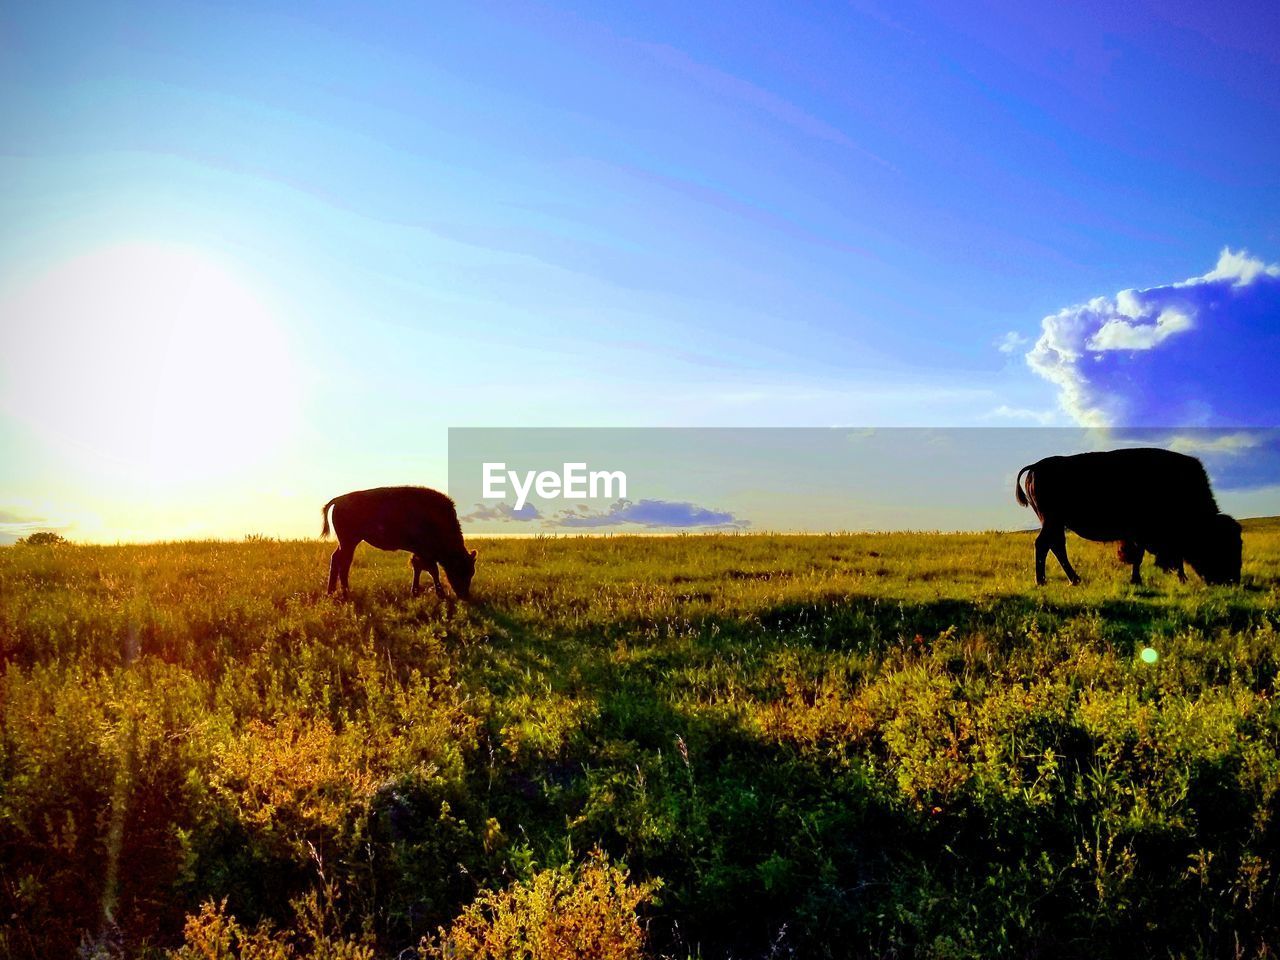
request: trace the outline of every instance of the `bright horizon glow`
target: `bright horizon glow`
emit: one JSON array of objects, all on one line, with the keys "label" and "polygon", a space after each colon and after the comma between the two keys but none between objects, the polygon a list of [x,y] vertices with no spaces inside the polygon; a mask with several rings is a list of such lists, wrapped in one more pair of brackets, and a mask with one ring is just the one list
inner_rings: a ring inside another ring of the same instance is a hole
[{"label": "bright horizon glow", "polygon": [[95,467],[109,464],[137,483],[160,489],[227,477],[253,467],[271,451],[273,442],[296,429],[296,383],[290,351],[278,322],[249,288],[211,258],[198,251],[175,246],[139,243],[114,246],[60,263],[0,304],[6,328],[18,330],[28,351],[5,355],[5,407],[47,438]]},{"label": "bright horizon glow", "polygon": [[159,536],[184,503],[205,503],[221,486],[238,484],[273,463],[275,451],[297,432],[299,383],[292,352],[279,320],[245,281],[202,250],[171,244],[122,243],[59,262],[0,300],[0,317],[6,330],[16,333],[25,350],[7,352],[0,362],[0,403],[5,411],[59,452],[61,465],[84,484],[103,483],[125,507],[109,521],[109,528],[127,538]]}]

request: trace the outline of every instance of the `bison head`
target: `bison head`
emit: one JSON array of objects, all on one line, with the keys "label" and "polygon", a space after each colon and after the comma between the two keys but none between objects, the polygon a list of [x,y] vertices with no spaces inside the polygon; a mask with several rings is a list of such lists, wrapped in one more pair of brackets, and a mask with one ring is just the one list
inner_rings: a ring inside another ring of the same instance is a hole
[{"label": "bison head", "polygon": [[1187,548],[1186,559],[1197,573],[1209,584],[1239,583],[1241,577],[1242,557],[1242,544],[1241,527],[1233,518],[1224,514],[1218,514],[1194,533]]},{"label": "bison head", "polygon": [[474,576],[477,551],[471,549],[469,553],[465,551],[454,557],[441,562],[450,583],[459,598],[464,599],[469,598],[470,586]]}]

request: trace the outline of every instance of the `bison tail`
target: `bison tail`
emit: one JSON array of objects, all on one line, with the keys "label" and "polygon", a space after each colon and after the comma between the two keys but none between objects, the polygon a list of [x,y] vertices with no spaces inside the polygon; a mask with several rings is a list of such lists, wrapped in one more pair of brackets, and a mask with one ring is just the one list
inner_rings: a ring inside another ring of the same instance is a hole
[{"label": "bison tail", "polygon": [[329,508],[339,499],[335,497],[322,507],[322,513],[323,523],[321,536],[323,538],[328,536],[330,532],[329,515]]},{"label": "bison tail", "polygon": [[[1023,467],[1019,472],[1015,481],[1015,497],[1017,504],[1024,507],[1031,506],[1035,509],[1034,505],[1031,499],[1023,489],[1022,480],[1023,475],[1031,472],[1033,464]],[[1028,479],[1028,486],[1030,486],[1034,473]]]}]

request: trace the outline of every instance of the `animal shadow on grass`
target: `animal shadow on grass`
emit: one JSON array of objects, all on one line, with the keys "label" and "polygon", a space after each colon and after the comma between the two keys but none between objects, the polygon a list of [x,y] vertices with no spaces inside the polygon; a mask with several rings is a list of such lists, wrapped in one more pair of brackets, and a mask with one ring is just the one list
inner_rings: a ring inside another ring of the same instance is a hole
[{"label": "animal shadow on grass", "polygon": [[[494,724],[484,794],[491,797],[488,814],[503,823],[516,823],[541,857],[598,844],[612,855],[625,858],[634,877],[661,876],[667,908],[649,920],[651,942],[661,955],[691,955],[711,945],[732,955],[763,955],[805,900],[820,894],[799,884],[786,896],[766,887],[755,861],[784,841],[777,835],[782,821],[790,816],[786,845],[799,851],[813,843],[791,811],[811,803],[815,810],[830,802],[831,780],[814,770],[805,776],[807,800],[788,771],[804,761],[731,717],[706,717],[681,708],[679,686],[654,683],[652,659],[614,659],[612,644],[602,641],[597,628],[548,636],[509,612],[492,606],[481,614],[494,643],[484,655],[491,693],[498,698],[526,694],[542,697],[549,691],[591,702],[578,725],[551,751],[506,753],[498,747],[505,733]],[[863,884],[888,872],[887,860],[911,830],[906,817],[861,791],[838,837],[841,853],[836,878],[848,887]],[[761,804],[778,822],[750,813],[746,805]],[[804,864],[806,877],[819,874],[818,864]],[[657,823],[670,824],[670,830],[653,831]],[[759,770],[775,771],[762,780]]]},{"label": "animal shadow on grass", "polygon": [[474,605],[475,601],[461,601],[450,591],[440,598],[431,590],[412,597],[407,587],[402,589],[400,585],[388,586],[377,584],[343,593],[326,594],[317,591],[314,595],[318,601],[330,601],[341,606],[351,606],[357,613],[365,614],[398,610],[413,614],[415,619],[426,621],[437,619],[442,616],[447,619],[455,616],[461,606]]},{"label": "animal shadow on grass", "polygon": [[[1050,628],[1091,608],[1087,603],[1050,604],[1035,596],[1002,596],[976,600],[945,598],[925,601],[903,600],[865,595],[834,594],[809,600],[787,601],[761,610],[754,616],[759,634],[793,643],[798,640],[816,650],[875,653],[917,637],[929,640],[948,630],[978,631],[1014,642],[1025,637],[1027,625],[1033,621],[1042,629]],[[703,622],[718,629],[702,631],[706,635],[734,637],[734,629],[740,637],[744,625],[741,619],[711,615]]]},{"label": "animal shadow on grass", "polygon": [[[731,626],[768,631],[782,644],[787,630],[813,621],[814,610],[802,615],[795,605],[781,605],[762,616],[763,626],[721,616],[689,644],[680,636],[646,641],[645,621],[617,624],[618,635],[672,649],[619,658],[598,627],[548,636],[510,612],[490,607],[482,615],[494,645],[483,653],[494,696],[558,693],[591,703],[579,722],[549,753],[504,753],[498,746],[504,732],[493,724],[489,766],[475,774],[490,805],[485,813],[503,823],[517,823],[539,857],[597,844],[626,861],[635,877],[662,876],[665,908],[650,920],[651,943],[659,955],[768,956],[781,937],[790,955],[821,955],[830,938],[866,942],[877,935],[877,917],[890,916],[900,900],[923,896],[936,869],[961,888],[981,891],[986,878],[1047,855],[1061,865],[1073,862],[1078,838],[1060,810],[1015,799],[987,799],[983,808],[963,807],[952,820],[906,800],[855,756],[840,761],[770,738],[738,712],[698,708],[698,697],[670,667],[682,658],[701,659]],[[1094,745],[1079,729],[1068,726],[1043,734],[1056,743],[1067,777],[1088,769]],[[906,630],[929,629],[957,618],[992,615],[978,605],[948,602],[908,614]],[[1057,920],[1046,911],[1046,937],[1071,938],[1079,925]],[[899,627],[896,608],[881,628]]]}]

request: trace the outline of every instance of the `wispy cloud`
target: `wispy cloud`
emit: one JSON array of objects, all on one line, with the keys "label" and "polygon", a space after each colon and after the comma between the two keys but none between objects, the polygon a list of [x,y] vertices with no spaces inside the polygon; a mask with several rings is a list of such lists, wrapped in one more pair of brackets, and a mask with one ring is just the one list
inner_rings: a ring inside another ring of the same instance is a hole
[{"label": "wispy cloud", "polygon": [[9,507],[0,507],[0,545],[8,545],[31,533],[43,531],[64,532],[72,528],[73,524],[68,521],[41,515],[34,515],[19,508]]},{"label": "wispy cloud", "polygon": [[860,154],[888,170],[897,171],[897,167],[852,138],[843,130],[823,120],[773,92],[740,77],[696,60],[677,48],[661,44],[637,43],[638,48],[645,51],[667,71],[683,75],[698,85],[736,105],[761,112],[805,135],[839,145]]},{"label": "wispy cloud", "polygon": [[1177,452],[1193,455],[1212,455],[1225,456],[1241,455],[1264,446],[1269,440],[1273,442],[1274,436],[1245,431],[1220,432],[1216,431],[1195,431],[1182,433],[1172,438],[1168,444],[1169,448]]},{"label": "wispy cloud", "polygon": [[995,340],[994,345],[999,352],[1010,355],[1015,353],[1030,343],[1030,338],[1023,334],[1016,331],[1010,331]]},{"label": "wispy cloud", "polygon": [[732,512],[712,510],[692,503],[647,499],[634,502],[620,498],[603,511],[593,511],[585,507],[562,511],[547,521],[549,525],[568,528],[591,528],[612,526],[633,525],[654,529],[723,528],[742,529],[749,526],[749,521],[737,518]]},{"label": "wispy cloud", "polygon": [[1054,409],[1040,410],[1025,408],[1017,408],[1002,404],[993,409],[984,415],[983,419],[1001,421],[1013,421],[1048,426],[1058,422],[1061,414]]}]

